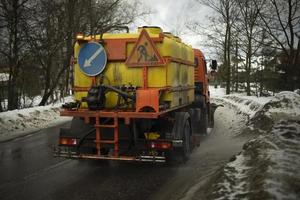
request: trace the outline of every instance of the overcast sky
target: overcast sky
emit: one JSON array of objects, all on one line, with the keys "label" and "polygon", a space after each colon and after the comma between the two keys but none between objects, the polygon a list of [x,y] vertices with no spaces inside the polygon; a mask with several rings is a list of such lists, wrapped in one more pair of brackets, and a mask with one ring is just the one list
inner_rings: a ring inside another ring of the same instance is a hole
[{"label": "overcast sky", "polygon": [[193,0],[142,0],[146,6],[147,6],[152,10],[153,14],[143,19],[136,22],[135,26],[142,26],[146,25],[151,26],[160,26],[164,31],[171,32],[175,35],[178,35],[184,42],[189,44],[194,47],[199,48],[208,56],[209,52],[208,51],[202,43],[203,38],[193,33],[186,28],[187,23],[193,20],[196,20],[204,25],[208,25],[207,16],[211,11],[206,7],[201,5]]}]

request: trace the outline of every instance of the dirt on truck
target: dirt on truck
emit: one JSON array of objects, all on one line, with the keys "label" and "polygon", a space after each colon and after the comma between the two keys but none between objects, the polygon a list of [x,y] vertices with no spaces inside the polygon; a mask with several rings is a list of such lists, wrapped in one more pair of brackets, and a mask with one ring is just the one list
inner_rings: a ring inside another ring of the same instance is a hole
[{"label": "dirt on truck", "polygon": [[[213,115],[216,108],[210,101],[210,95],[208,87],[207,63],[202,52],[182,42],[180,38],[163,31],[158,27],[140,27],[136,33],[105,33],[101,35],[95,35],[85,36],[78,33],[74,47],[74,88],[74,102],[63,105],[60,115],[73,117],[71,128],[60,130],[58,146],[54,150],[55,156],[77,159],[100,159],[117,160],[163,162],[174,159],[183,161],[188,159],[194,147],[199,146],[201,134],[206,134],[207,128],[214,126],[214,119]],[[212,70],[216,70],[216,61],[212,61]]]}]

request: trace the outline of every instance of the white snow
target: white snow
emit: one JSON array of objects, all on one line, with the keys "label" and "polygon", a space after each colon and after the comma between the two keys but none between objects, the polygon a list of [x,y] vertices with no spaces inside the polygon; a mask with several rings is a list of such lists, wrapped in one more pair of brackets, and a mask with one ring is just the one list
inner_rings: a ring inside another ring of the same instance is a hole
[{"label": "white snow", "polygon": [[7,73],[0,73],[0,82],[5,82],[9,80],[9,74]]},{"label": "white snow", "polygon": [[236,156],[235,160],[225,165],[221,173],[220,179],[214,185],[215,190],[214,195],[218,200],[227,199],[243,199],[256,198],[261,195],[266,195],[261,199],[300,199],[298,191],[300,187],[300,99],[300,95],[296,92],[284,91],[269,97],[244,96],[243,94],[234,94],[226,95],[221,88],[215,89],[210,88],[211,92],[212,102],[225,105],[225,107],[235,110],[237,114],[236,119],[244,116],[248,116],[248,121],[257,119],[261,116],[269,117],[270,121],[265,121],[271,125],[271,129],[263,130],[258,127],[252,127],[252,131],[265,134],[259,135],[254,139],[246,143],[242,152]]},{"label": "white snow", "polygon": [[221,97],[225,95],[226,93],[226,92],[225,88],[222,88],[218,86],[217,87],[216,89],[214,86],[209,86],[210,96],[210,97],[214,98],[215,97]]},{"label": "white snow", "polygon": [[267,109],[266,115],[274,117],[274,116],[279,115],[282,117],[282,115],[286,116],[300,119],[300,95],[294,92],[286,91],[281,92],[269,97],[245,96],[241,94],[235,94],[225,95],[223,88],[214,89],[213,90],[211,86],[211,92],[212,102],[222,104],[226,104],[237,111],[239,115],[240,114],[247,115],[249,119],[253,118],[257,113],[263,109],[266,109],[266,105],[271,104],[270,108]]},{"label": "white snow", "polygon": [[[7,140],[30,133],[49,127],[62,123],[69,121],[72,118],[68,117],[61,117],[59,114],[59,109],[63,103],[52,104],[54,105],[40,106],[35,107],[22,109],[3,112],[0,113],[0,141],[4,141]],[[67,102],[72,100],[72,97],[68,97],[63,100]]]},{"label": "white snow", "polygon": [[247,167],[246,164],[248,158],[242,154],[238,155],[237,155],[234,161],[227,164],[224,169],[225,176],[223,182],[219,183],[218,183],[217,187],[220,189],[214,193],[221,193],[220,197],[216,199],[218,200],[232,200],[239,199],[239,196],[247,194],[249,192],[247,179],[248,175],[247,174],[247,170],[251,167]]},{"label": "white snow", "polygon": [[[286,121],[279,121],[273,128],[270,134],[263,135],[247,142],[242,152],[238,155],[234,161],[228,163],[223,169],[221,178],[214,187],[218,189],[213,193],[216,195],[218,200],[227,199],[249,199],[249,196],[255,197],[257,195],[263,194],[268,197],[267,199],[285,199],[294,200],[299,199],[299,193],[296,193],[300,186],[300,122]],[[261,197],[263,200],[267,197]]]},{"label": "white snow", "polygon": [[[42,99],[42,96],[40,95],[39,95],[31,97],[25,96],[20,97],[20,109],[28,108],[31,107],[38,106]],[[7,99],[3,99],[1,103],[2,104],[2,108],[7,109],[7,105],[8,103]],[[63,98],[58,95],[55,95],[54,93],[54,98],[58,101],[64,102],[65,101],[64,98]],[[51,98],[49,101],[53,101]]]},{"label": "white snow", "polygon": [[240,113],[247,115],[251,117],[268,102],[273,98],[271,97],[265,97],[247,96],[243,96],[245,95],[239,93],[235,93],[228,95],[225,94],[225,88],[219,88],[215,89],[214,87],[210,87],[210,92],[212,99],[213,102],[220,103],[224,103],[235,109]]},{"label": "white snow", "polygon": [[290,116],[294,116],[299,117],[300,120],[300,95],[294,92],[287,91],[283,91],[275,95],[275,99],[272,101],[275,101],[280,102],[280,106],[276,107],[271,107],[269,110],[270,113],[283,113]]}]

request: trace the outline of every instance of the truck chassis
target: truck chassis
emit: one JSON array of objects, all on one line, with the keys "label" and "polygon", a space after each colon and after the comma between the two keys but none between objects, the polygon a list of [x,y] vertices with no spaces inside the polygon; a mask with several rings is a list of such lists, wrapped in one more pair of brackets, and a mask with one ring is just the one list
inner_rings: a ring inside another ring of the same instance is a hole
[{"label": "truck chassis", "polygon": [[[201,117],[201,109],[191,105],[183,105],[177,107],[159,112],[146,112],[124,111],[120,110],[116,111],[107,111],[105,110],[93,111],[86,109],[77,109],[69,110],[65,109],[61,111],[61,116],[71,116],[80,120],[79,124],[76,122],[78,126],[88,126],[90,130],[77,130],[82,132],[86,132],[84,136],[79,137],[73,133],[76,127],[70,130],[62,130],[60,137],[59,146],[54,148],[54,156],[81,159],[122,160],[128,161],[161,162],[165,162],[168,158],[186,160],[194,147],[200,145],[201,127],[204,116]],[[156,128],[154,132],[160,132],[162,138],[141,138],[141,132],[134,131],[136,122],[141,123],[148,123],[152,121],[166,121],[167,123],[160,128]],[[133,136],[130,140],[135,142],[134,147],[135,151],[121,153],[120,140],[120,135],[122,138],[122,132],[119,124],[130,127]],[[88,148],[93,151],[86,152],[81,150],[79,147],[85,143],[81,141],[88,135],[96,135],[90,142]],[[67,131],[72,134],[62,134]],[[164,133],[159,129],[164,129]],[[110,135],[108,140],[106,135]]]}]

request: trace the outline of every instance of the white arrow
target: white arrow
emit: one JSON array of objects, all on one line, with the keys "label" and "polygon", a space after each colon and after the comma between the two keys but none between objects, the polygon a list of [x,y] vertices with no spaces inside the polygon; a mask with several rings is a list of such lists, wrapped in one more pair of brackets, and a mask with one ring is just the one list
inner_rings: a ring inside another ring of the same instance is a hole
[{"label": "white arrow", "polygon": [[103,51],[103,47],[101,46],[90,58],[85,60],[84,65],[84,67],[90,67],[93,60]]}]

